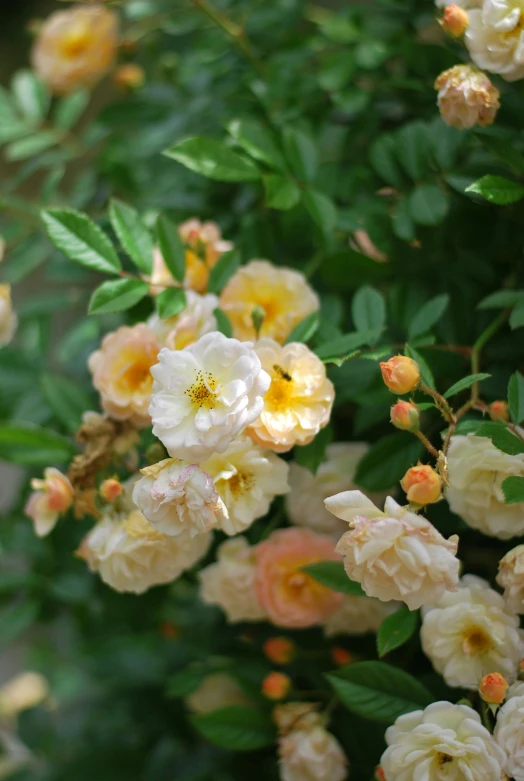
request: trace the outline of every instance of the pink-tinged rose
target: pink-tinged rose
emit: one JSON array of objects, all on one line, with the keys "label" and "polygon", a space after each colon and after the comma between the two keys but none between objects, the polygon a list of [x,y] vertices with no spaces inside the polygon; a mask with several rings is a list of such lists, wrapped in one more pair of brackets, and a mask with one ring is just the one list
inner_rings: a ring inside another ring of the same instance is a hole
[{"label": "pink-tinged rose", "polygon": [[391,418],[391,422],[395,427],[399,429],[413,432],[419,430],[419,412],[417,406],[410,402],[399,400],[396,404],[392,406],[390,414]]},{"label": "pink-tinged rose", "polygon": [[44,479],[33,479],[30,486],[36,491],[30,496],[25,508],[25,513],[32,519],[37,536],[41,537],[45,536],[52,531],[58,519],[60,514],[68,510],[72,503],[74,495],[73,487],[67,477],[55,468],[49,467],[44,472]]}]

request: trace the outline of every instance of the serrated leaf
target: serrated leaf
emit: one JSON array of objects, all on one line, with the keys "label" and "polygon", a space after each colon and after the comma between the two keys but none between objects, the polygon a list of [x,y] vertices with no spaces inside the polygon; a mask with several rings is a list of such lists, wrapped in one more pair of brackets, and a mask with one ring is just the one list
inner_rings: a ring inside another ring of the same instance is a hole
[{"label": "serrated leaf", "polygon": [[441,318],[449,303],[449,295],[445,294],[441,294],[427,301],[418,311],[410,322],[408,330],[409,338],[413,339],[428,332]]},{"label": "serrated leaf", "polygon": [[174,279],[181,283],[183,282],[186,271],[186,259],[185,250],[177,227],[168,219],[164,216],[160,214],[156,225],[158,242],[161,254],[167,267]]},{"label": "serrated leaf", "polygon": [[517,371],[510,379],[508,386],[508,400],[510,415],[513,423],[518,424],[524,420],[524,376]]},{"label": "serrated leaf", "polygon": [[260,175],[258,168],[250,159],[240,155],[226,146],[224,142],[216,139],[204,137],[193,137],[181,141],[163,152],[165,156],[174,159],[196,173],[218,181],[230,182],[253,181],[259,179]]},{"label": "serrated leaf", "polygon": [[240,259],[238,253],[234,250],[230,250],[222,255],[213,267],[210,272],[208,284],[208,291],[217,294],[221,292],[229,279],[235,272],[238,268],[240,264]]},{"label": "serrated leaf", "polygon": [[296,206],[300,199],[300,190],[293,180],[277,174],[264,176],[263,180],[267,205],[272,208],[280,210],[288,210]]},{"label": "serrated leaf", "polygon": [[479,309],[502,308],[509,307],[524,301],[524,290],[501,290],[489,295],[480,302],[477,307]]},{"label": "serrated leaf", "polygon": [[324,234],[328,235],[335,229],[338,219],[338,215],[336,207],[332,200],[323,193],[309,189],[302,192],[302,201],[305,207],[315,222]]},{"label": "serrated leaf", "polygon": [[386,320],[386,306],[384,296],[371,286],[366,285],[360,288],[355,294],[353,298],[351,308],[353,321],[356,327],[359,332],[383,328]]},{"label": "serrated leaf", "polygon": [[382,438],[372,445],[359,463],[355,477],[355,485],[371,491],[382,491],[390,489],[402,478],[409,467],[416,463],[424,451],[423,445],[411,435],[405,432],[398,432]]},{"label": "serrated leaf", "polygon": [[524,477],[518,476],[511,476],[502,481],[502,489],[504,496],[505,504],[511,504],[524,502]]},{"label": "serrated leaf", "polygon": [[273,745],[276,739],[275,731],[269,715],[248,706],[234,705],[205,714],[191,716],[190,721],[197,731],[212,743],[222,748],[233,751],[251,751]]},{"label": "serrated leaf", "polygon": [[413,190],[408,197],[408,206],[409,212],[413,220],[420,225],[429,226],[433,226],[438,224],[443,221],[449,210],[449,200],[445,192],[435,185],[420,185]]},{"label": "serrated leaf", "polygon": [[68,439],[50,430],[24,423],[0,424],[0,459],[10,462],[27,465],[45,467],[55,463],[61,463],[69,461],[74,451],[73,443]]},{"label": "serrated leaf", "polygon": [[302,131],[292,127],[285,127],[283,134],[283,141],[285,154],[291,168],[295,175],[306,182],[311,182],[314,178],[316,174],[318,162],[317,157],[317,150],[310,136]]},{"label": "serrated leaf", "polygon": [[401,608],[391,615],[384,619],[377,633],[377,646],[379,657],[383,657],[393,650],[399,647],[409,640],[416,631],[418,623],[418,615],[416,611],[410,611],[404,604]]},{"label": "serrated leaf", "polygon": [[520,200],[524,197],[524,186],[500,176],[486,175],[481,178],[466,188],[465,192],[471,192],[479,195],[491,203],[499,205],[505,205],[513,203]]},{"label": "serrated leaf", "polygon": [[83,412],[91,407],[90,399],[83,389],[68,378],[55,374],[45,373],[41,378],[41,387],[45,398],[56,417],[73,433],[78,429],[81,423]]},{"label": "serrated leaf", "polygon": [[231,338],[233,334],[233,328],[231,323],[228,317],[222,309],[217,308],[213,311],[217,322],[217,330],[226,336],[226,337]]},{"label": "serrated leaf", "polygon": [[423,708],[431,703],[434,699],[428,690],[412,676],[406,672],[383,662],[373,661],[356,662],[326,676],[339,697],[346,706],[357,715],[384,724],[391,724],[401,715]]},{"label": "serrated leaf", "polygon": [[186,293],[182,288],[167,288],[157,295],[155,301],[158,314],[162,319],[168,319],[175,316],[184,310],[187,304]]},{"label": "serrated leaf", "polygon": [[269,166],[280,170],[285,170],[285,162],[282,154],[278,148],[269,130],[264,127],[260,122],[252,119],[237,119],[232,121],[227,125],[227,130],[232,136],[252,157],[265,163]]},{"label": "serrated leaf", "polygon": [[320,324],[320,313],[317,311],[311,313],[294,327],[286,340],[286,344],[293,342],[307,343],[317,331]]},{"label": "serrated leaf", "polygon": [[468,375],[452,385],[442,396],[447,399],[468,388],[475,383],[491,377],[491,375],[487,373],[478,373],[476,374]]},{"label": "serrated leaf", "polygon": [[127,310],[133,306],[146,296],[149,292],[149,284],[140,280],[128,279],[108,280],[95,290],[90,300],[89,307],[89,314],[104,314],[117,312]]},{"label": "serrated leaf", "polygon": [[51,209],[42,212],[42,217],[49,237],[55,246],[72,260],[95,271],[111,274],[121,271],[121,264],[112,243],[107,236],[87,215],[72,209]]},{"label": "serrated leaf", "polygon": [[151,274],[153,259],[153,244],[150,233],[144,225],[137,210],[114,197],[110,204],[109,213],[111,224],[119,240],[122,247],[141,272],[147,275]]},{"label": "serrated leaf", "polygon": [[315,580],[330,589],[338,592],[354,596],[366,596],[360,584],[355,581],[350,580],[345,570],[342,562],[330,561],[320,561],[306,566],[301,569]]},{"label": "serrated leaf", "polygon": [[366,332],[362,331],[346,334],[331,341],[323,344],[315,349],[316,355],[325,363],[334,363],[340,367],[347,360],[355,355],[355,350],[365,344],[372,345],[376,343],[380,337],[381,329],[372,329]]},{"label": "serrated leaf", "polygon": [[503,452],[511,455],[515,455],[524,453],[524,442],[516,436],[510,432],[508,428],[503,424],[495,422],[485,422],[476,430],[475,435],[481,437],[487,437],[491,439],[494,446]]},{"label": "serrated leaf", "polygon": [[524,301],[520,300],[514,307],[510,314],[509,321],[510,328],[513,330],[524,326]]}]

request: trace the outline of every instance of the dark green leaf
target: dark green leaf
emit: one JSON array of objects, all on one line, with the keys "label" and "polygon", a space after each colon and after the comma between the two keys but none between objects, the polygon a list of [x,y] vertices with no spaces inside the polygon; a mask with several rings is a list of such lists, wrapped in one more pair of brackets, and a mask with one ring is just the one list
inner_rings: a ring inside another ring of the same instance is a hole
[{"label": "dark green leaf", "polygon": [[381,329],[372,329],[366,332],[362,331],[346,334],[332,341],[323,344],[316,348],[315,352],[320,359],[325,363],[334,363],[339,366],[354,355],[356,350],[364,344],[372,345],[376,343],[380,337]]},{"label": "dark green leaf", "polygon": [[449,304],[449,295],[443,294],[435,297],[426,302],[417,312],[409,324],[408,333],[411,340],[419,336],[428,332],[440,319]]},{"label": "dark green leaf", "polygon": [[314,190],[305,190],[302,194],[302,202],[309,213],[318,226],[325,235],[329,235],[335,228],[338,219],[337,210],[332,200],[322,193]]},{"label": "dark green leaf", "polygon": [[45,373],[41,378],[41,387],[45,398],[56,417],[73,433],[80,427],[83,412],[91,408],[90,398],[81,387],[68,378],[55,374]]},{"label": "dark green leaf", "polygon": [[186,697],[198,688],[205,678],[213,671],[203,665],[186,667],[186,668],[180,672],[170,676],[167,682],[167,696],[175,698]]},{"label": "dark green leaf", "polygon": [[481,437],[487,437],[491,439],[494,446],[503,452],[511,455],[515,455],[524,453],[524,442],[516,436],[510,432],[508,428],[503,424],[495,422],[485,422],[476,430],[475,435]]},{"label": "dark green leaf", "polygon": [[342,562],[332,561],[320,561],[306,566],[301,569],[315,580],[330,589],[335,591],[354,596],[365,596],[365,593],[358,582],[350,580],[346,573]]},{"label": "dark green leaf", "polygon": [[511,476],[502,481],[502,488],[506,504],[510,504],[524,502],[524,477],[518,476]]},{"label": "dark green leaf", "polygon": [[445,398],[450,398],[460,392],[468,388],[475,383],[481,381],[490,377],[491,375],[487,373],[478,373],[467,376],[455,383],[443,394]]},{"label": "dark green leaf", "polygon": [[510,315],[509,319],[509,323],[512,330],[514,330],[523,326],[524,326],[524,301],[520,300],[514,307]]},{"label": "dark green leaf", "polygon": [[524,300],[524,290],[501,290],[489,295],[480,302],[478,306],[479,309],[502,308],[510,307]]},{"label": "dark green leaf", "polygon": [[142,222],[141,218],[137,210],[114,197],[110,204],[109,214],[112,226],[123,248],[141,272],[147,275],[151,274],[153,259],[153,243],[149,232]]},{"label": "dark green leaf", "polygon": [[300,201],[300,190],[293,180],[277,174],[266,175],[263,180],[264,184],[267,205],[272,208],[280,210],[287,210],[293,208]]},{"label": "dark green leaf", "polygon": [[235,272],[238,268],[240,264],[240,258],[234,249],[223,254],[211,270],[208,283],[208,291],[217,294],[221,292],[229,279]]},{"label": "dark green leaf", "polygon": [[409,467],[416,463],[424,451],[422,444],[411,435],[405,432],[398,432],[382,438],[372,445],[359,463],[355,477],[355,482],[358,486],[371,491],[381,491],[391,489],[402,478]]},{"label": "dark green leaf", "polygon": [[313,336],[317,330],[320,324],[320,316],[318,311],[313,312],[295,326],[292,330],[286,341],[286,344],[293,342],[298,342],[307,343]]},{"label": "dark green leaf", "polygon": [[402,607],[383,621],[379,629],[377,636],[377,645],[379,657],[383,657],[393,650],[399,647],[409,640],[416,631],[418,623],[418,615],[416,611],[410,611],[404,604]]},{"label": "dark green leaf", "polygon": [[395,140],[397,155],[399,160],[407,174],[414,180],[421,178],[428,169],[430,157],[430,150],[428,129],[424,123],[420,122],[412,122],[405,125],[396,133]]},{"label": "dark green leaf", "polygon": [[466,188],[465,192],[469,192],[477,194],[481,196],[486,200],[497,205],[505,205],[513,203],[520,200],[524,197],[524,186],[500,176],[486,175],[481,178]]},{"label": "dark green leaf", "polygon": [[301,131],[291,127],[285,127],[283,134],[284,151],[290,166],[295,175],[304,181],[309,182],[313,181],[317,170],[317,153],[315,145],[310,137]]},{"label": "dark green leaf", "polygon": [[272,168],[283,170],[285,169],[285,161],[274,140],[270,132],[258,121],[251,119],[239,119],[230,121],[227,127],[228,131],[235,139],[252,157],[265,163]]},{"label": "dark green leaf", "polygon": [[430,387],[435,389],[435,381],[431,370],[427,363],[420,353],[408,344],[405,344],[405,354],[413,360],[416,361],[419,366],[421,377],[424,383]]},{"label": "dark green leaf", "polygon": [[0,458],[6,461],[27,465],[38,466],[48,466],[54,463],[61,463],[69,461],[74,451],[73,443],[68,439],[52,431],[23,423],[9,425],[5,424],[0,425]]},{"label": "dark green leaf", "polygon": [[223,141],[211,138],[201,137],[192,137],[179,142],[163,152],[166,156],[176,160],[194,172],[218,181],[229,182],[236,182],[257,180],[260,176],[258,168],[250,159],[242,156],[228,148]]},{"label": "dark green leaf", "polygon": [[233,751],[251,751],[273,745],[276,739],[274,727],[268,714],[247,706],[234,705],[205,714],[191,716],[190,720],[195,729],[209,741],[222,748]]},{"label": "dark green leaf", "polygon": [[374,329],[383,329],[386,319],[386,308],[384,296],[372,287],[367,285],[360,288],[355,294],[353,298],[351,308],[353,321],[358,332],[365,332]]},{"label": "dark green leaf", "polygon": [[129,309],[149,294],[149,284],[143,281],[131,279],[117,279],[105,282],[95,290],[90,300],[89,307],[89,314],[104,314],[122,311]]},{"label": "dark green leaf", "polygon": [[175,316],[184,310],[187,304],[186,293],[182,288],[167,288],[157,295],[155,301],[158,314],[162,319],[168,319]]},{"label": "dark green leaf", "polygon": [[219,308],[214,309],[214,314],[217,321],[217,330],[219,331],[227,337],[231,338],[233,334],[233,330],[232,325],[227,315]]},{"label": "dark green leaf", "polygon": [[38,604],[35,600],[25,600],[6,607],[0,611],[0,645],[5,646],[13,641],[23,632],[29,629],[35,622],[37,618],[39,610]]},{"label": "dark green leaf", "polygon": [[508,386],[508,401],[510,414],[513,423],[518,424],[524,420],[524,376],[517,371],[510,379]]},{"label": "dark green leaf", "polygon": [[404,182],[404,178],[397,161],[396,150],[396,141],[393,135],[388,134],[380,136],[377,140],[372,143],[370,150],[370,161],[373,168],[377,174],[383,178],[385,182],[395,187],[402,187]]},{"label": "dark green leaf", "polygon": [[186,271],[186,267],[185,250],[177,227],[168,219],[164,216],[160,215],[157,221],[157,234],[160,251],[167,267],[174,279],[181,283],[183,282]]},{"label": "dark green leaf", "polygon": [[72,209],[50,209],[41,213],[48,235],[55,246],[71,259],[95,271],[112,274],[118,272],[121,268],[120,261],[112,244],[107,236],[87,215]]},{"label": "dark green leaf", "polygon": [[304,446],[297,446],[294,451],[294,457],[296,462],[305,467],[315,475],[319,466],[325,459],[325,455],[326,449],[332,440],[333,434],[331,427],[327,426],[316,435],[312,442]]},{"label": "dark green leaf", "polygon": [[420,185],[414,189],[408,198],[408,206],[410,215],[416,223],[426,226],[431,226],[439,224],[446,217],[449,207],[449,200],[446,194],[438,187],[434,185]]}]

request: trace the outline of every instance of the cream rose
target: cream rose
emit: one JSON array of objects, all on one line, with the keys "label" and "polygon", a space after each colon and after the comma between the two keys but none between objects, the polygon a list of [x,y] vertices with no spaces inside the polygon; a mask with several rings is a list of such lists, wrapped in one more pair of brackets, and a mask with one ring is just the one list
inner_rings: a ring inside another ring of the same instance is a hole
[{"label": "cream rose", "polygon": [[183,349],[197,341],[200,337],[217,329],[217,323],[214,311],[218,306],[218,298],[212,294],[201,295],[191,290],[186,290],[186,297],[187,303],[185,309],[179,314],[173,317],[165,319],[160,318],[156,313],[149,318],[147,325],[156,335],[161,345],[173,350]]},{"label": "cream rose", "polygon": [[499,562],[499,569],[497,577],[497,582],[504,590],[504,598],[509,609],[520,614],[524,613],[524,545],[520,545],[507,553]]},{"label": "cream rose", "polygon": [[390,602],[386,603],[376,599],[365,596],[349,596],[344,596],[344,600],[340,608],[335,611],[326,621],[323,628],[326,637],[330,637],[343,634],[357,636],[377,631],[385,618],[393,613],[400,607],[399,603]]},{"label": "cream rose", "polygon": [[280,736],[278,742],[280,777],[283,781],[344,781],[348,775],[348,761],[339,743],[331,733],[326,730],[322,716],[315,711],[315,707],[308,703],[289,703],[275,708],[274,718],[279,728]]},{"label": "cream rose", "polygon": [[499,101],[500,93],[492,84],[489,78],[482,72],[468,65],[458,65],[441,73],[436,80],[434,85],[438,92],[437,102],[441,116],[445,123],[455,127],[460,130],[471,128],[476,125],[484,127],[493,123],[500,105]]},{"label": "cream rose", "polygon": [[499,74],[507,81],[514,81],[524,77],[524,9],[519,0],[484,0],[481,7],[468,11],[469,22],[464,40],[473,61],[480,69]]},{"label": "cream rose", "polygon": [[505,772],[516,781],[524,781],[524,683],[516,683],[509,689],[506,702],[497,713],[497,718],[494,733],[494,737],[497,743],[506,755]]}]

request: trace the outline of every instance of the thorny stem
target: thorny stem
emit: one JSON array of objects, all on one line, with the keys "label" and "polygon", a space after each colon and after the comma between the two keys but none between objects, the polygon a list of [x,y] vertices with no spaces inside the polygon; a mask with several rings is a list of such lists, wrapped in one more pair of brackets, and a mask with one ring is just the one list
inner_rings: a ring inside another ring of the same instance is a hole
[{"label": "thorny stem", "polygon": [[424,446],[432,456],[438,459],[439,455],[437,450],[431,443],[427,437],[419,430],[413,432],[417,438],[421,441]]},{"label": "thorny stem", "polygon": [[443,396],[434,389],[424,383],[420,383],[419,388],[420,390],[433,398],[437,407],[441,412],[447,421],[450,423],[454,422],[455,416],[453,410]]}]

